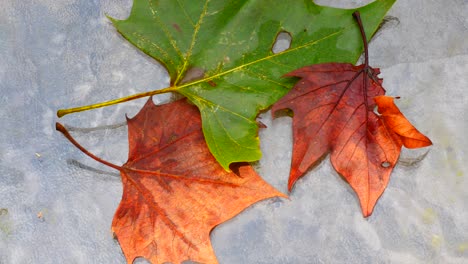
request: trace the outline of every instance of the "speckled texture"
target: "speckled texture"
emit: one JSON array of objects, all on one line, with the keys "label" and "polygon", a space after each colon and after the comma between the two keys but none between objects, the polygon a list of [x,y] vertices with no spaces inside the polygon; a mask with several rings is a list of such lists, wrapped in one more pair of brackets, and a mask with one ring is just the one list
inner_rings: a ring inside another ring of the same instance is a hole
[{"label": "speckled texture", "polygon": [[[372,66],[381,67],[387,94],[402,97],[397,103],[414,125],[433,140],[435,145],[426,150],[404,151],[387,189],[369,219],[362,219],[357,199],[351,189],[334,171],[327,158],[297,183],[288,200],[274,199],[256,204],[237,217],[215,229],[212,234],[212,242],[220,263],[453,263],[468,263],[468,164],[467,160],[468,100],[465,91],[468,86],[468,2],[464,0],[439,1],[435,0],[398,0],[389,14],[399,19],[399,24],[392,20],[380,31],[370,45],[370,58]],[[164,68],[126,42],[106,19],[105,14],[125,19],[131,7],[131,0],[60,0],[2,0],[0,15],[0,119],[2,126],[0,137],[0,264],[36,263],[125,263],[124,258],[110,231],[112,218],[121,196],[122,188],[118,174],[83,155],[54,130],[55,111],[60,108],[85,104],[167,86],[169,81]],[[76,139],[100,157],[118,164],[125,163],[128,151],[125,115],[133,116],[146,100],[141,100],[64,117],[60,121],[76,128],[72,132]],[[291,119],[283,116],[272,121],[268,112],[260,116],[268,128],[261,131],[263,159],[255,165],[259,173],[274,186],[285,193],[291,155]],[[340,7],[353,7],[370,1],[321,0],[315,2]],[[158,96],[155,103],[167,101],[169,96]],[[413,163],[427,151],[425,158]]]}]

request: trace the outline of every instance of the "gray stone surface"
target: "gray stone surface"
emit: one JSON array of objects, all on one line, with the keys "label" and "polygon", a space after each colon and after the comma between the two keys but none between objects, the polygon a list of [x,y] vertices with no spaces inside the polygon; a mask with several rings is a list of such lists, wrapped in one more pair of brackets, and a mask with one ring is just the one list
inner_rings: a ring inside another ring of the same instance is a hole
[{"label": "gray stone surface", "polygon": [[[387,189],[370,218],[362,218],[357,199],[351,189],[333,170],[328,158],[298,182],[288,200],[273,199],[256,204],[238,216],[215,229],[212,234],[212,243],[221,263],[468,263],[468,196],[467,125],[468,100],[465,93],[468,86],[468,1],[399,0],[388,14],[398,18],[399,23],[391,20],[370,44],[371,65],[381,68],[388,95],[401,96],[398,105],[415,125],[433,140],[434,146],[424,150],[404,151]],[[106,18],[105,14],[120,18],[127,17],[132,0],[20,0],[1,0],[0,17],[0,179],[0,264],[44,263],[125,263],[120,247],[110,232],[112,218],[121,196],[122,188],[118,174],[83,155],[54,130],[55,111],[60,108],[82,105],[167,86],[169,80],[163,67],[137,50],[120,37]],[[146,100],[142,99],[120,105],[63,117],[61,122],[74,127],[72,132],[76,139],[100,157],[118,164],[125,162],[128,148],[124,114],[134,115]],[[261,131],[263,159],[255,165],[259,173],[272,185],[285,192],[291,155],[291,119],[285,116],[271,121],[269,112],[260,116],[268,128]],[[354,7],[371,1],[320,0],[316,3],[344,7]],[[165,102],[168,96],[157,96],[154,101]],[[425,158],[418,162],[413,162],[427,152]]]}]

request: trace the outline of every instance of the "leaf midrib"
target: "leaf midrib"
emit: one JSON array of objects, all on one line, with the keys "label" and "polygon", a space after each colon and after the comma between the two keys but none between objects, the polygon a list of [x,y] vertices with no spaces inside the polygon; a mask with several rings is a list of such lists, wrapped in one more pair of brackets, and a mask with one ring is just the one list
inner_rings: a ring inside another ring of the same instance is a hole
[{"label": "leaf midrib", "polygon": [[259,59],[255,60],[249,62],[230,69],[210,76],[199,79],[193,82],[183,84],[178,86],[174,86],[173,88],[175,91],[198,84],[202,83],[218,78],[236,71],[242,70],[242,69],[252,65],[278,57],[282,56],[291,52],[294,52],[307,47],[314,45],[339,34],[349,28],[349,25],[348,27],[330,34],[320,39],[311,41],[299,46],[292,48],[286,50],[278,53],[274,53],[266,56]]},{"label": "leaf midrib", "polygon": [[188,67],[190,59],[191,58],[193,49],[195,45],[198,34],[198,33],[203,22],[203,20],[206,15],[208,7],[208,2],[209,4],[210,0],[205,0],[204,6],[196,25],[194,27],[194,32],[193,32],[191,41],[190,46],[184,58],[183,59],[183,65],[181,70],[176,78],[175,82],[174,83],[176,84],[183,79],[183,77]]}]

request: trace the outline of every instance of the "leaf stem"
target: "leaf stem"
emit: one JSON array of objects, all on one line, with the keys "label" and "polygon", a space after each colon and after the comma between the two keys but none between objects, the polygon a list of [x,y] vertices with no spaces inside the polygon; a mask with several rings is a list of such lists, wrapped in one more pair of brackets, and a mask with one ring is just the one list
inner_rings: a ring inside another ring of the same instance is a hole
[{"label": "leaf stem", "polygon": [[366,68],[369,67],[368,50],[368,43],[366,35],[364,29],[361,19],[359,11],[355,11],[353,14],[353,16],[356,20],[359,26],[364,46],[365,58],[365,63],[364,63]]},{"label": "leaf stem", "polygon": [[103,164],[120,171],[122,170],[122,167],[109,162],[102,159],[96,156],[87,150],[76,141],[62,124],[57,122],[56,125],[56,130],[61,132],[70,142],[85,154],[95,160]]},{"label": "leaf stem", "polygon": [[68,114],[90,110],[121,103],[133,100],[158,94],[166,93],[175,91],[177,90],[175,86],[171,86],[163,89],[140,93],[112,100],[84,106],[66,109],[61,109],[57,111],[57,115],[58,117],[62,117]]}]

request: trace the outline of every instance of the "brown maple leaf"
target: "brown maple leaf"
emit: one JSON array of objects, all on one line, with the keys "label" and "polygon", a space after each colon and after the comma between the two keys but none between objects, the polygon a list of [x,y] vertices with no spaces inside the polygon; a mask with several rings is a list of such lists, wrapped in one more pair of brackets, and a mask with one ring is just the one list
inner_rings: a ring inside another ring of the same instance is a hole
[{"label": "brown maple leaf", "polygon": [[[295,182],[311,167],[330,151],[332,166],[342,175],[355,191],[359,198],[363,215],[367,218],[372,212],[375,204],[388,184],[390,174],[398,159],[402,145],[409,148],[422,147],[433,144],[428,138],[415,129],[401,113],[393,102],[393,98],[384,96],[385,91],[382,85],[382,79],[378,78],[379,69],[369,67],[367,41],[360,17],[358,12],[353,14],[358,22],[364,44],[365,56],[365,64],[357,66],[345,63],[327,63],[308,66],[299,69],[285,75],[301,78],[291,91],[273,106],[272,114],[281,109],[290,109],[294,112],[293,123],[293,153],[291,170],[287,189],[291,190]],[[377,105],[380,115],[373,112]]]},{"label": "brown maple leaf", "polygon": [[60,124],[56,126],[73,143],[88,155],[120,171],[124,187],[122,200],[114,216],[112,227],[129,264],[137,257],[145,257],[153,263],[180,263],[186,259],[202,263],[217,263],[209,238],[210,231],[216,226],[230,219],[255,202],[275,196],[286,197],[263,181],[248,164],[235,164],[231,172],[226,172],[216,161],[209,151],[203,136],[199,110],[194,106],[189,104],[185,99],[156,107],[150,99],[139,113],[133,118],[128,120],[130,149],[128,161],[121,167],[99,159],[88,152],[76,142]]}]

